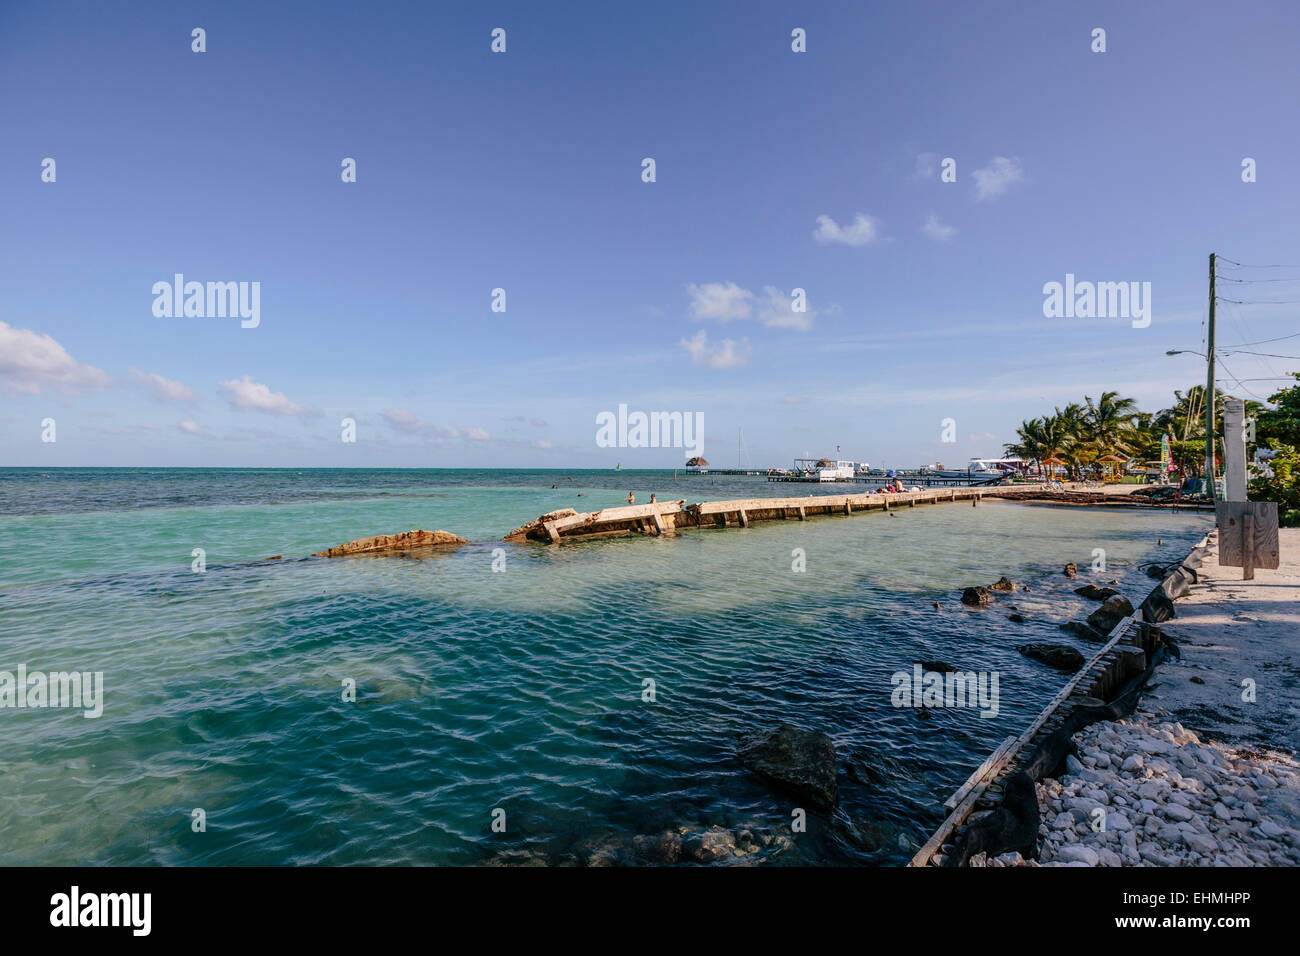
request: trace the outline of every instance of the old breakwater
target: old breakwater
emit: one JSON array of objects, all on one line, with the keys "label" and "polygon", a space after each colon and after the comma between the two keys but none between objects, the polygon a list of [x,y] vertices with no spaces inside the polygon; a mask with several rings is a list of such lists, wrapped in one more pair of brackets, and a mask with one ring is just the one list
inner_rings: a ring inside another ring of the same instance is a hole
[{"label": "old breakwater", "polygon": [[690,528],[748,527],[753,521],[806,520],[811,516],[850,515],[946,503],[969,502],[975,506],[984,498],[1083,506],[1105,506],[1191,510],[1212,510],[1212,506],[1196,503],[1156,504],[1127,495],[1004,488],[966,488],[926,489],[900,493],[871,493],[775,498],[736,499],[688,504],[683,500],[610,508],[584,513],[569,508],[550,512],[506,534],[504,541],[532,540],[555,544],[565,540],[634,535],[664,535]]},{"label": "old breakwater", "polygon": [[[1133,496],[1086,492],[1065,492],[1042,489],[965,487],[922,490],[898,493],[869,493],[719,500],[689,504],[683,499],[606,508],[584,513],[569,507],[548,512],[508,532],[501,540],[509,542],[534,541],[553,545],[568,541],[639,535],[666,536],[691,528],[745,528],[758,521],[801,521],[820,516],[852,516],[874,511],[884,513],[925,505],[967,502],[976,507],[983,498],[1056,505],[1192,511],[1213,511],[1213,504],[1196,502],[1157,503]],[[358,553],[401,552],[430,547],[456,547],[469,541],[448,531],[413,530],[361,539],[319,552],[312,556],[337,557]]]}]

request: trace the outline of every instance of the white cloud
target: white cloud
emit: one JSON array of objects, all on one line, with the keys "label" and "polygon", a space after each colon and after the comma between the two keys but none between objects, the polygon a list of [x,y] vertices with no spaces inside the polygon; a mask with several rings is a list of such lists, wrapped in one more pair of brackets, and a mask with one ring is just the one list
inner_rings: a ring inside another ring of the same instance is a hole
[{"label": "white cloud", "polygon": [[942,223],[936,213],[931,213],[921,231],[931,239],[942,242],[949,241],[957,232],[956,228]]},{"label": "white cloud", "polygon": [[755,318],[767,327],[806,330],[810,328],[816,313],[812,311],[794,312],[792,298],[776,287],[765,285],[761,296],[732,282],[723,283],[687,284],[687,290],[691,297],[689,308],[692,316],[698,320],[715,320],[721,322]]},{"label": "white cloud", "polygon": [[817,242],[825,244],[840,243],[851,246],[862,246],[879,239],[880,221],[866,214],[858,213],[851,225],[841,226],[828,215],[817,216],[817,228],[813,233],[813,237]]},{"label": "white cloud", "polygon": [[691,299],[689,309],[694,318],[701,321],[715,320],[722,322],[747,318],[751,316],[753,293],[732,282],[721,283],[715,282],[701,285],[692,283],[685,286]]},{"label": "white cloud", "polygon": [[765,285],[764,292],[766,299],[759,304],[758,318],[766,327],[787,328],[803,331],[810,329],[816,313],[810,310],[799,312],[794,311],[792,298],[777,288]]},{"label": "white cloud", "polygon": [[989,165],[972,173],[976,188],[976,200],[981,201],[998,197],[1006,192],[1011,185],[1023,179],[1023,171],[1018,158],[995,157]]},{"label": "white cloud", "polygon": [[724,339],[712,346],[708,342],[706,330],[701,329],[693,338],[680,340],[679,346],[691,356],[694,365],[718,369],[742,367],[749,363],[752,351],[747,339]]},{"label": "white cloud", "polygon": [[150,391],[158,401],[192,404],[197,402],[197,396],[192,389],[180,382],[166,378],[155,373],[148,373],[132,366],[129,370],[134,383]]},{"label": "white cloud", "polygon": [[77,362],[62,345],[50,336],[27,329],[18,329],[0,320],[0,379],[5,380],[6,392],[22,394],[40,394],[40,385],[51,385],[66,389],[82,387],[106,387],[110,381],[108,375],[100,369]]},{"label": "white cloud", "polygon": [[202,427],[192,420],[184,420],[179,422],[177,427],[182,431],[189,434],[198,435],[203,433]]},{"label": "white cloud", "polygon": [[911,178],[915,180],[937,179],[939,155],[935,153],[926,152],[917,155],[915,168]]},{"label": "white cloud", "polygon": [[235,409],[243,411],[255,411],[268,414],[288,416],[304,416],[312,413],[291,401],[282,393],[272,392],[267,385],[253,381],[252,376],[246,375],[239,379],[235,379],[219,382],[220,386]]},{"label": "white cloud", "polygon": [[424,436],[431,439],[448,440],[464,439],[474,441],[488,441],[491,437],[489,432],[479,427],[463,428],[447,425],[441,425],[424,421],[405,409],[385,409],[380,413],[384,420],[393,428],[406,434]]}]

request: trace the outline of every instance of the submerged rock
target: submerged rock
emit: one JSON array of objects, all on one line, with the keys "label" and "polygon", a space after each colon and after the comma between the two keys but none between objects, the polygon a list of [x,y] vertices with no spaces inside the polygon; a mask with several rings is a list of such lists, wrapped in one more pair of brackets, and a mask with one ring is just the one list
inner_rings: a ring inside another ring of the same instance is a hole
[{"label": "submerged rock", "polygon": [[742,739],[739,756],[742,763],[779,787],[806,799],[819,809],[831,809],[837,801],[836,755],[833,743],[826,734],[802,730],[786,723],[772,730],[756,732]]},{"label": "submerged rock", "polygon": [[1008,620],[1009,620],[1015,623],[1025,623],[1026,621],[1025,617],[1018,613],[1012,613],[1008,615]]},{"label": "submerged rock", "polygon": [[447,531],[439,530],[431,531],[414,530],[393,535],[381,535],[356,540],[316,553],[312,556],[337,557],[356,554],[392,551],[404,551],[419,547],[442,546],[456,546],[467,543],[467,540]]},{"label": "submerged rock", "polygon": [[1075,562],[1070,562],[1065,565],[1063,572],[1066,577],[1071,578],[1077,577],[1077,566]]},{"label": "submerged rock", "polygon": [[1100,587],[1090,584],[1075,589],[1075,593],[1080,595],[1087,599],[1091,600],[1104,601],[1110,597],[1118,595],[1120,593],[1113,588],[1107,587]]},{"label": "submerged rock", "polygon": [[943,673],[956,673],[958,669],[944,662],[926,661],[915,661],[914,663],[918,664],[926,671],[933,671]]},{"label": "submerged rock", "polygon": [[1026,644],[1016,648],[1021,654],[1031,659],[1036,660],[1058,670],[1069,673],[1077,671],[1084,663],[1083,655],[1076,649],[1063,645],[1041,644]]},{"label": "submerged rock", "polygon": [[1087,623],[1102,634],[1107,635],[1126,617],[1133,613],[1133,607],[1127,599],[1120,595],[1116,595],[1106,599],[1102,606],[1090,614],[1087,619]]},{"label": "submerged rock", "polygon": [[735,855],[737,851],[736,837],[729,831],[717,825],[705,831],[689,835],[682,843],[682,849],[693,861],[701,863],[711,863]]},{"label": "submerged rock", "polygon": [[1090,625],[1083,622],[1073,621],[1068,621],[1061,624],[1060,628],[1077,636],[1087,640],[1100,642],[1105,640],[1106,635],[1098,631]]},{"label": "submerged rock", "polygon": [[1017,585],[1007,577],[1003,576],[996,582],[990,586],[990,589],[1005,592],[1012,592],[1017,589]]},{"label": "submerged rock", "polygon": [[993,596],[989,588],[979,586],[965,588],[962,593],[961,598],[962,603],[972,606],[984,606],[993,603]]}]

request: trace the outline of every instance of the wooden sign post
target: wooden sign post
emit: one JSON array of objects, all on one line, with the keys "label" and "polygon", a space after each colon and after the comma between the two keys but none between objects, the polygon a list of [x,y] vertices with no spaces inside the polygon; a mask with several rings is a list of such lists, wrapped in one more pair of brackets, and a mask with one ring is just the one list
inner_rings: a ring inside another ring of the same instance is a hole
[{"label": "wooden sign post", "polygon": [[1220,501],[1216,503],[1216,521],[1219,539],[1219,566],[1243,567],[1243,580],[1253,579],[1255,568],[1277,569],[1279,565],[1278,507],[1276,502]]}]

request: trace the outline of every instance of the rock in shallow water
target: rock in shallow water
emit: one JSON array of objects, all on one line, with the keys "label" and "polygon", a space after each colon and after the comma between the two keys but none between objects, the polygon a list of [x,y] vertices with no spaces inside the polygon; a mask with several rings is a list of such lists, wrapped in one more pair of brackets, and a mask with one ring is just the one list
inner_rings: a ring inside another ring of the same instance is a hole
[{"label": "rock in shallow water", "polygon": [[817,809],[831,809],[837,800],[836,755],[833,743],[827,734],[806,731],[783,723],[774,730],[756,732],[742,739],[739,754],[742,763],[781,788],[806,799]]},{"label": "rock in shallow water", "polygon": [[1026,644],[1016,648],[1021,654],[1031,659],[1039,661],[1055,669],[1070,673],[1077,671],[1084,663],[1083,655],[1075,649],[1062,645],[1040,644]]},{"label": "rock in shallow water", "polygon": [[913,662],[920,665],[924,671],[932,671],[942,673],[956,673],[958,669],[944,662],[930,661],[917,661]]},{"label": "rock in shallow water", "polygon": [[1105,640],[1106,636],[1095,629],[1088,624],[1076,621],[1069,621],[1060,625],[1061,629],[1087,640],[1100,642]]},{"label": "rock in shallow water", "polygon": [[1118,595],[1118,591],[1110,587],[1100,587],[1090,584],[1075,589],[1075,593],[1080,595],[1090,600],[1104,601],[1111,597]]},{"label": "rock in shallow water", "polygon": [[1130,602],[1122,596],[1117,595],[1106,599],[1102,605],[1088,616],[1087,623],[1096,630],[1107,636],[1124,618],[1132,614],[1134,609]]},{"label": "rock in shallow water", "polygon": [[466,539],[442,530],[431,531],[413,530],[393,535],[381,535],[356,540],[316,553],[312,556],[335,557],[357,554],[409,550],[415,548],[438,546],[456,546],[467,543]]}]

